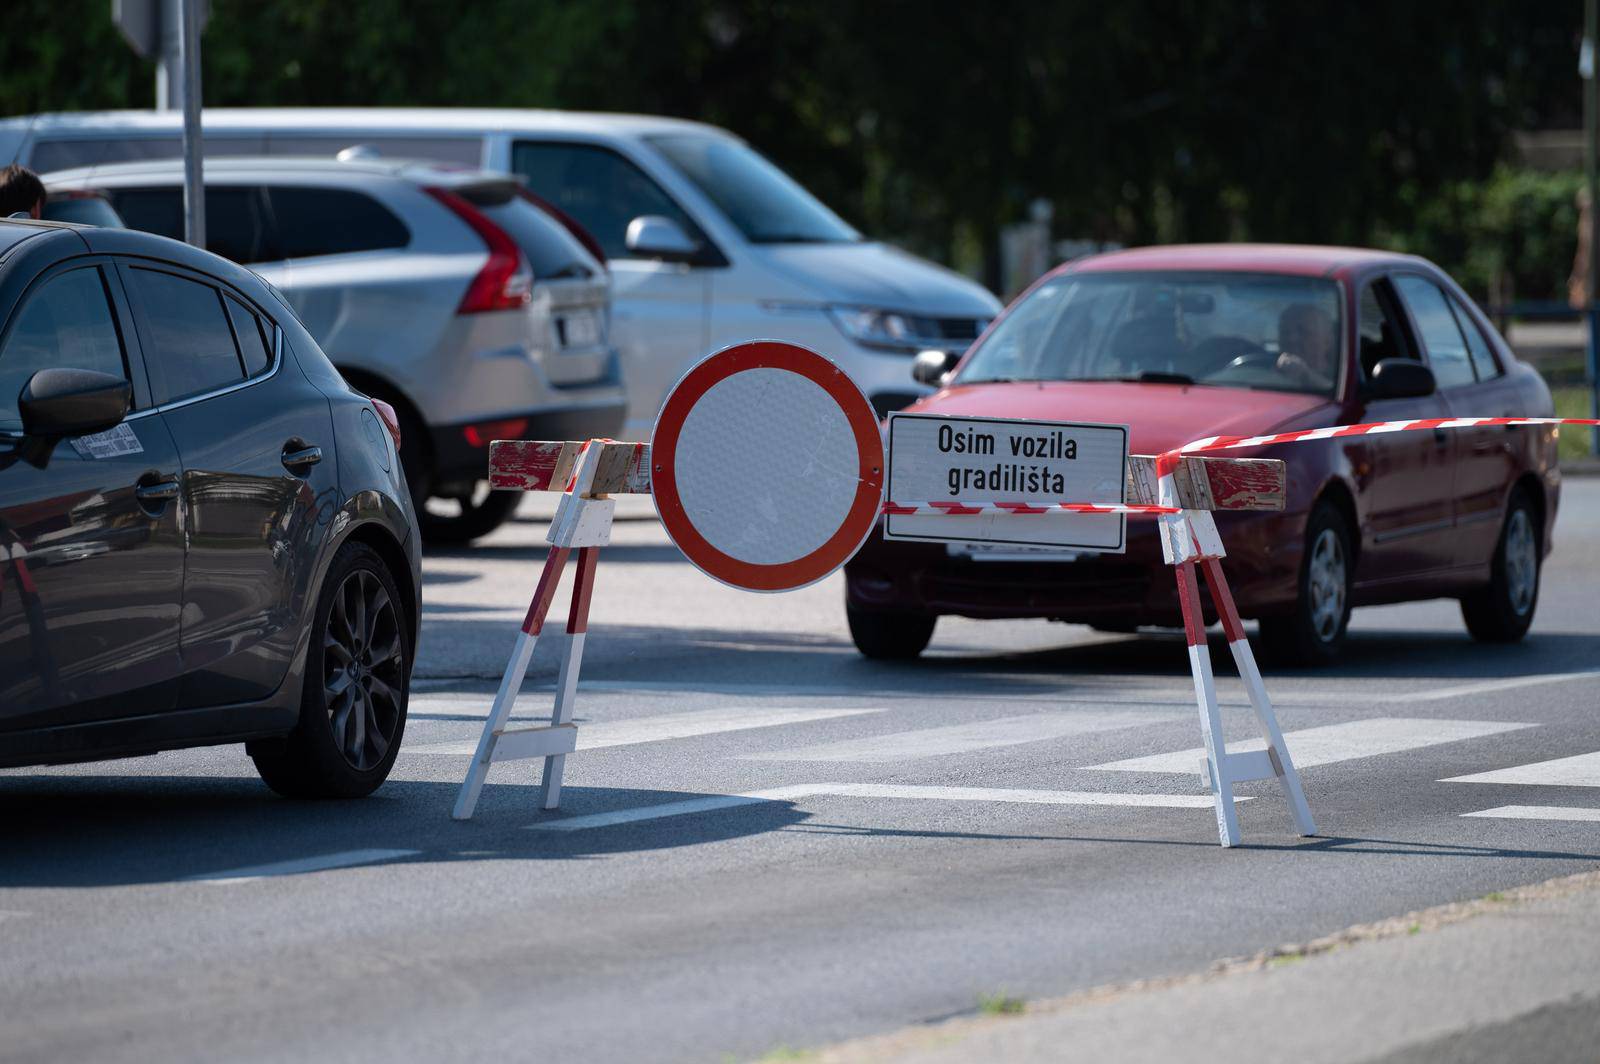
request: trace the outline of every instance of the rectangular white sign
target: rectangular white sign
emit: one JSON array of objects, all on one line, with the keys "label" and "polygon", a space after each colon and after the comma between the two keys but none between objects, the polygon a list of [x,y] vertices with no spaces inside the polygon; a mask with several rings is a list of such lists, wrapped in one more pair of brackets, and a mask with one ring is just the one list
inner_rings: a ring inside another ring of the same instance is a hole
[{"label": "rectangular white sign", "polygon": [[[1126,500],[1127,426],[895,413],[889,417],[887,500],[922,507],[932,502],[1057,504],[1062,502],[1119,503]],[[1013,514],[989,511],[979,515],[917,514],[887,514],[884,538],[895,539],[1059,548],[1118,553],[1125,551],[1126,517],[1121,514]]]}]

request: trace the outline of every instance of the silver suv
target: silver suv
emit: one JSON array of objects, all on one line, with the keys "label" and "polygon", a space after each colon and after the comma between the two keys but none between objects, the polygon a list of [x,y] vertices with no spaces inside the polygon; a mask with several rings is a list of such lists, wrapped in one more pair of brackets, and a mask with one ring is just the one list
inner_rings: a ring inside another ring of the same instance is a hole
[{"label": "silver suv", "polygon": [[[488,443],[495,438],[584,438],[619,434],[627,406],[619,360],[609,340],[610,278],[585,231],[531,195],[510,175],[435,164],[356,158],[346,160],[279,158],[214,158],[205,163],[207,248],[254,270],[279,288],[350,384],[395,406],[403,426],[401,456],[426,539],[460,543],[490,532],[512,514],[518,495],[490,492],[485,482]],[[102,193],[130,227],[182,239],[182,161],[166,160],[61,171],[43,176],[51,192],[92,191]]]}]

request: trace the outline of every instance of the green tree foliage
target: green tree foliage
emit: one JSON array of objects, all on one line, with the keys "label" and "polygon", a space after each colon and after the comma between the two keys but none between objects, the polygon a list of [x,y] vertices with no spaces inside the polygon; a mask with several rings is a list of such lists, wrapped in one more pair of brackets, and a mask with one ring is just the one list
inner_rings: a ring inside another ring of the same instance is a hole
[{"label": "green tree foliage", "polygon": [[[1131,243],[1242,238],[1364,243],[1381,239],[1448,250],[1452,268],[1484,253],[1448,236],[1483,227],[1473,210],[1515,210],[1510,201],[1478,204],[1466,190],[1491,179],[1515,127],[1577,121],[1576,39],[1582,12],[1575,0],[1510,5],[1497,0],[1283,3],[1278,0],[1062,0],[1047,4],[953,0],[606,0],[477,0],[470,4],[392,0],[216,0],[204,43],[207,105],[464,105],[628,110],[704,119],[740,133],[867,232],[994,275],[998,231],[1042,197],[1055,204],[1058,233]],[[0,46],[0,114],[151,104],[152,66],[134,57],[111,27],[106,0],[11,0]]]}]

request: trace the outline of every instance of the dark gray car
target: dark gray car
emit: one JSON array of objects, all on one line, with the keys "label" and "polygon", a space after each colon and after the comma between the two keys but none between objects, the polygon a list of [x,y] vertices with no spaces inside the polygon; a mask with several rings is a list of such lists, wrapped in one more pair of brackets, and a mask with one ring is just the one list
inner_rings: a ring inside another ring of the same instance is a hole
[{"label": "dark gray car", "polygon": [[401,742],[419,616],[420,552],[416,518],[397,454],[399,430],[392,410],[349,388],[277,292],[257,276],[215,255],[145,233],[34,222],[0,222],[0,766],[91,760],[189,746],[244,742],[267,783],[281,794],[358,797],[384,782]]}]

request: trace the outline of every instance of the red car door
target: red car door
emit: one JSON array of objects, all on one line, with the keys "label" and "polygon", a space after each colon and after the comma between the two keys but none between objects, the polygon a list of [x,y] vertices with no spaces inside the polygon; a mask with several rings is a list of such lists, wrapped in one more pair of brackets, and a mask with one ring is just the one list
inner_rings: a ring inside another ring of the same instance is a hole
[{"label": "red car door", "polygon": [[[1345,447],[1360,485],[1364,518],[1362,556],[1356,583],[1365,586],[1398,584],[1447,569],[1453,562],[1452,543],[1455,439],[1445,430],[1433,432],[1405,432],[1362,437]],[[1359,362],[1364,379],[1379,361],[1386,358],[1422,358],[1410,325],[1389,280],[1381,279],[1368,283],[1360,293]],[[1357,417],[1366,422],[1450,417],[1449,407],[1441,393],[1419,398],[1369,400]]]}]

